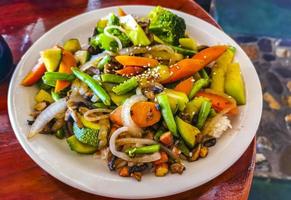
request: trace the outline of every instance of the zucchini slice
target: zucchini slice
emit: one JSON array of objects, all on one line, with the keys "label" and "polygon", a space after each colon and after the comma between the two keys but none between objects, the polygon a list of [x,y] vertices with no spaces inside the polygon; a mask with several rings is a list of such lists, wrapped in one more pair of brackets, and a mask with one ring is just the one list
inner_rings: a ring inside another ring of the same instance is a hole
[{"label": "zucchini slice", "polygon": [[61,61],[62,57],[62,50],[59,48],[50,48],[52,49],[47,49],[43,51],[41,51],[41,58],[44,63],[45,66],[48,72],[51,72],[56,71]]}]

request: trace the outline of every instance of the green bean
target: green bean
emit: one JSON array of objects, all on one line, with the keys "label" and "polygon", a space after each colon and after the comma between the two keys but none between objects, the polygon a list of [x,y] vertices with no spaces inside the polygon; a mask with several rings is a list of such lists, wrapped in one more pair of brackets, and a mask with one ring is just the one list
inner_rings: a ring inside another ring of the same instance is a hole
[{"label": "green bean", "polygon": [[196,123],[197,128],[201,129],[203,126],[210,112],[211,108],[211,102],[207,100],[205,102],[204,100],[200,108],[198,116],[197,125]]},{"label": "green bean", "polygon": [[158,130],[154,136],[154,140],[157,141],[159,141],[160,136],[165,132],[162,130]]},{"label": "green bean", "polygon": [[157,98],[158,102],[161,107],[161,109],[162,115],[165,121],[167,126],[170,131],[174,136],[178,137],[177,128],[175,121],[170,105],[167,94],[161,93],[157,96]]},{"label": "green bean", "polygon": [[101,99],[104,104],[109,106],[111,104],[111,100],[110,97],[106,91],[102,88],[100,84],[89,75],[83,72],[82,72],[77,68],[72,68],[72,70],[76,77],[88,85],[89,87],[94,93],[96,95]]},{"label": "green bean", "polygon": [[60,95],[52,90],[51,93],[51,95],[54,101],[57,101],[61,98]]},{"label": "green bean", "polygon": [[56,85],[56,81],[59,80],[72,81],[76,78],[74,74],[70,74],[58,72],[46,72],[44,76],[42,78],[44,83],[51,86],[55,86]]},{"label": "green bean", "polygon": [[180,140],[178,144],[178,147],[185,156],[189,157],[190,152],[188,148],[182,140]]},{"label": "green bean", "polygon": [[192,89],[191,90],[191,91],[189,95],[189,99],[192,99],[196,94],[196,93],[204,87],[206,87],[209,83],[209,79],[202,79],[204,78],[197,80],[194,84]]},{"label": "green bean", "polygon": [[63,128],[61,128],[55,132],[55,136],[59,139],[63,139],[65,136],[65,132]]},{"label": "green bean", "polygon": [[134,77],[131,78],[120,84],[112,88],[112,91],[118,95],[122,95],[125,94],[130,91],[134,89],[138,86],[138,82],[136,78]]},{"label": "green bean", "polygon": [[117,83],[122,83],[127,80],[128,80],[128,78],[121,76],[113,74],[102,74],[101,77],[102,82]]},{"label": "green bean", "polygon": [[199,72],[200,76],[205,79],[209,79],[209,77],[205,69],[201,69]]},{"label": "green bean", "polygon": [[130,148],[125,150],[125,154],[126,153],[131,157],[135,156],[137,154],[146,154],[158,152],[160,150],[160,146],[159,144],[156,144],[147,146],[140,147],[136,147]]},{"label": "green bean", "polygon": [[104,68],[105,64],[106,64],[110,61],[111,57],[109,55],[105,55],[99,63],[98,62],[97,68],[101,70]]}]

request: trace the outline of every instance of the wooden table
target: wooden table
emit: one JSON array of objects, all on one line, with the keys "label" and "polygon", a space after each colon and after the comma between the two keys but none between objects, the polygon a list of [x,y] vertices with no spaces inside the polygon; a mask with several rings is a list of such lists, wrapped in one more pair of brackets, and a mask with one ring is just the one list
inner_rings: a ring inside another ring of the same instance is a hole
[{"label": "wooden table", "polygon": [[[136,4],[159,5],[183,11],[201,18],[216,26],[218,26],[212,18],[200,7],[195,2],[188,0],[137,0],[133,1],[127,0],[100,0],[64,0],[60,1],[48,0],[44,1],[40,0],[2,0],[0,4],[0,32],[4,37],[10,46],[14,56],[14,62],[17,63],[20,58],[31,45],[36,40],[45,32],[57,24],[71,17],[90,10],[114,5],[129,4]],[[92,195],[73,188],[64,184],[51,176],[34,163],[24,151],[16,139],[10,124],[7,111],[7,100],[8,80],[0,85],[0,192],[0,199],[19,199],[23,200],[42,199],[82,199],[86,200],[95,199],[108,199],[108,198]],[[224,199],[247,199],[251,185],[253,175],[255,159],[255,139],[247,150],[237,162],[225,172],[213,180],[199,187],[183,193],[160,199]]]}]

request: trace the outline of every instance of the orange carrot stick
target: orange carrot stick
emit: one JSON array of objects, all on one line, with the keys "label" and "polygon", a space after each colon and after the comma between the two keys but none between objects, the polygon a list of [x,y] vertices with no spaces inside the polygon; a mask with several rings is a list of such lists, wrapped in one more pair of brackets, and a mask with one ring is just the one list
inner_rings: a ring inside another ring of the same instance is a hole
[{"label": "orange carrot stick", "polygon": [[[131,109],[131,116],[133,120],[137,125],[138,126],[143,128],[146,127],[151,126],[159,121],[161,117],[161,113],[160,112],[156,107],[155,103],[151,102],[138,102],[133,105]],[[115,124],[117,124],[121,126],[123,125],[121,116],[122,106],[117,107],[114,111],[110,113],[110,120]]]},{"label": "orange carrot stick", "polygon": [[[70,74],[72,74],[72,72],[71,68],[76,66],[76,61],[73,55],[69,52],[64,50],[62,60],[59,67],[59,72]],[[60,80],[58,80],[56,81],[55,92],[58,92],[64,89],[70,85],[71,83],[68,81]]]},{"label": "orange carrot stick", "polygon": [[207,92],[201,91],[196,94],[196,96],[200,96],[205,97],[211,101],[212,105],[212,106],[215,110],[215,111],[219,112],[229,107],[233,107],[231,106],[235,107],[229,111],[228,114],[234,115],[238,114],[238,107],[237,107],[235,102],[232,102],[226,98],[222,96],[215,94]]},{"label": "orange carrot stick", "polygon": [[116,56],[115,59],[120,63],[125,66],[133,66],[150,67],[154,67],[158,65],[158,61],[154,59],[150,58],[134,56]]},{"label": "orange carrot stick", "polygon": [[30,86],[34,84],[39,80],[40,80],[43,75],[46,71],[46,67],[45,67],[44,63],[40,63],[36,64],[33,68],[25,77],[22,81],[21,84],[24,86]]},{"label": "orange carrot stick", "polygon": [[118,11],[118,15],[121,16],[126,16],[127,15],[125,11],[121,8],[119,6],[117,13]]},{"label": "orange carrot stick", "polygon": [[177,91],[183,92],[188,96],[190,93],[194,83],[194,79],[195,78],[191,77],[187,79],[182,81],[177,85],[175,85],[177,86],[173,89]]},{"label": "orange carrot stick", "polygon": [[116,71],[116,73],[121,75],[128,76],[133,76],[141,73],[145,70],[144,69],[143,67],[131,66],[125,66],[124,68]]},{"label": "orange carrot stick", "polygon": [[225,52],[228,47],[229,46],[223,45],[217,45],[205,49],[194,55],[192,58],[195,59],[203,60],[205,62],[205,66],[209,64],[210,63],[215,60]]}]

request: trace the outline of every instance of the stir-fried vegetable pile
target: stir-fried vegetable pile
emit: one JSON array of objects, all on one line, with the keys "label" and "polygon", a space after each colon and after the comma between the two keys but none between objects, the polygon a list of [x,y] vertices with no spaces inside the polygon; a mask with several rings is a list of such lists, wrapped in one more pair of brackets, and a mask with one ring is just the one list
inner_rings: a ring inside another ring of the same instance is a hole
[{"label": "stir-fried vegetable pile", "polygon": [[156,7],[145,17],[135,17],[119,9],[118,16],[112,13],[98,21],[93,33],[86,48],[76,39],[69,39],[62,46],[58,45],[40,52],[39,62],[22,81],[22,85],[27,86],[37,85],[39,90],[35,97],[36,103],[31,114],[33,120],[28,123],[32,125],[28,138],[32,137],[39,133],[55,135],[58,139],[66,139],[72,151],[83,154],[97,154],[108,161],[109,170],[118,171],[119,175],[125,177],[132,176],[139,180],[146,171],[153,170],[156,176],[165,176],[168,172],[181,174],[185,169],[183,161],[194,161],[207,156],[209,148],[216,144],[216,140],[231,126],[228,116],[239,114],[238,106],[246,103],[245,90],[239,64],[234,62],[235,48],[227,45],[206,46],[197,44],[195,40],[185,34],[186,25],[184,19],[161,7]]}]

